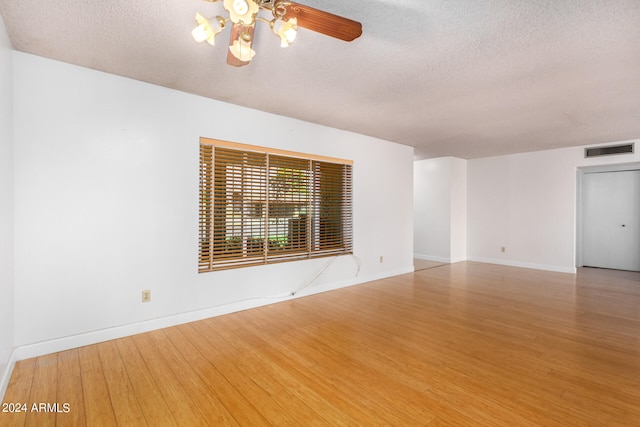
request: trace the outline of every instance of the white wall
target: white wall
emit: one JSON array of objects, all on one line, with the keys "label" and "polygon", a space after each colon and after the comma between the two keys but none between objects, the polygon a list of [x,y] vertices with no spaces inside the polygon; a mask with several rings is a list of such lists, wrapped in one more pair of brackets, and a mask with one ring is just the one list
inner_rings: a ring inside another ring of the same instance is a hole
[{"label": "white wall", "polygon": [[416,161],[414,165],[414,252],[415,258],[445,262],[456,262],[466,259],[466,207],[467,189],[466,160],[452,157],[439,158]]},{"label": "white wall", "polygon": [[14,216],[13,175],[14,165],[13,158],[12,101],[12,56],[10,44],[2,18],[0,15],[0,401],[7,386],[12,367],[11,356],[14,345],[14,265],[13,250]]},{"label": "white wall", "polygon": [[[20,358],[280,300],[258,297],[283,296],[307,283],[328,265],[325,273],[300,295],[412,271],[412,180],[413,148],[239,107],[18,52],[14,53],[15,212],[16,342]],[[347,256],[199,274],[197,270],[198,142],[200,136],[354,160],[354,252],[358,258]],[[152,302],[141,304],[141,290],[151,288]]]},{"label": "white wall", "polygon": [[[577,190],[577,168],[599,165],[608,165],[637,162],[640,157],[636,146],[636,154],[584,159],[584,147],[569,148],[478,159],[468,161],[468,258],[472,260],[574,273],[576,264]],[[506,246],[506,252],[501,252],[501,246]]]},{"label": "white wall", "polygon": [[467,260],[467,161],[459,158],[451,158],[451,167],[452,171],[451,186],[451,252],[450,254],[451,262],[457,262]]},{"label": "white wall", "polygon": [[414,254],[416,258],[449,262],[450,249],[450,202],[451,198],[450,185],[451,175],[449,157],[416,161],[414,165]]}]

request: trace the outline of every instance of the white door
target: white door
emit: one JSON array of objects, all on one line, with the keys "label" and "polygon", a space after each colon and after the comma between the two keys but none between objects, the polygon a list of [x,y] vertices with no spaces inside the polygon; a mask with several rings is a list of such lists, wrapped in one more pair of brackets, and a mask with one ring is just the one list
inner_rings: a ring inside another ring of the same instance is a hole
[{"label": "white door", "polygon": [[584,173],[582,183],[582,246],[583,265],[588,266],[615,269],[640,271],[640,170],[598,173]]}]

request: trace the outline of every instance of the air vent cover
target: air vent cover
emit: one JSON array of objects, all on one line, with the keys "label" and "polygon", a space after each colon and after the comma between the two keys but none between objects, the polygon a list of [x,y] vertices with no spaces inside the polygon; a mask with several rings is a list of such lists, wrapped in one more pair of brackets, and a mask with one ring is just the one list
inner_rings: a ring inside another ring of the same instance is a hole
[{"label": "air vent cover", "polygon": [[585,148],[585,157],[593,157],[610,155],[621,154],[634,153],[634,146],[635,142],[630,144],[619,145],[613,146],[609,146],[589,148]]}]

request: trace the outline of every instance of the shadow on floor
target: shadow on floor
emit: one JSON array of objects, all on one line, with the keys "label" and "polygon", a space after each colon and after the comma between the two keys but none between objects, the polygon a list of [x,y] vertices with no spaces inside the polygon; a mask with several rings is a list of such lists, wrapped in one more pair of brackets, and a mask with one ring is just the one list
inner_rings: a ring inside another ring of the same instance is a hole
[{"label": "shadow on floor", "polygon": [[433,261],[417,259],[414,258],[414,271],[416,271],[428,269],[437,267],[448,264],[447,263],[434,261]]}]

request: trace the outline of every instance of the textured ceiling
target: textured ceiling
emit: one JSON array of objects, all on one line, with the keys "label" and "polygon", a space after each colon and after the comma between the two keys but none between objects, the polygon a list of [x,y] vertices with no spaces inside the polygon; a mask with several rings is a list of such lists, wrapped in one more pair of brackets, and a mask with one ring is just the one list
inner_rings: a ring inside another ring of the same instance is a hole
[{"label": "textured ceiling", "polygon": [[226,65],[228,29],[218,36],[216,47],[195,43],[190,36],[196,11],[208,16],[223,13],[222,4],[196,0],[0,0],[0,9],[14,49],[240,105],[414,146],[417,158],[452,156],[467,158],[640,138],[640,0],[368,0],[364,1],[302,0],[298,2],[362,22],[364,36],[348,44],[301,28],[295,43],[288,49],[280,49],[278,40],[263,23],[258,23],[254,45],[257,54],[250,66],[237,68]]}]

